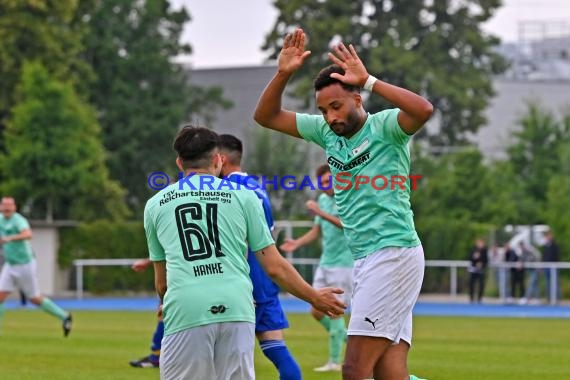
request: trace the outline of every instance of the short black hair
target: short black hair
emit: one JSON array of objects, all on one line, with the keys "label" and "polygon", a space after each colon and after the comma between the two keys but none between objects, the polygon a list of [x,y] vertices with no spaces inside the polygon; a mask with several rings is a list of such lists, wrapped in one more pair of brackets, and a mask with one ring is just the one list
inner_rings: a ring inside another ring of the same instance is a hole
[{"label": "short black hair", "polygon": [[180,129],[173,143],[173,148],[177,153],[182,162],[184,169],[191,168],[205,168],[209,166],[213,153],[220,147],[220,140],[218,135],[213,131],[207,128],[190,125],[186,125]]},{"label": "short black hair", "polygon": [[219,136],[220,140],[220,149],[224,151],[231,164],[236,165],[240,165],[243,152],[243,146],[242,141],[235,136],[230,134],[223,134]]},{"label": "short black hair", "polygon": [[220,136],[219,134],[220,144],[220,148],[223,149],[230,151],[236,152],[243,153],[243,145],[240,139],[239,139],[233,135],[229,134],[221,134]]},{"label": "short black hair", "polygon": [[329,165],[325,163],[326,164],[319,165],[316,170],[316,176],[318,177],[322,177],[324,174],[332,172],[331,171]]},{"label": "short black hair", "polygon": [[334,84],[339,84],[347,91],[360,93],[360,88],[356,86],[347,84],[334,78],[329,77],[332,73],[336,73],[344,75],[346,71],[339,66],[334,64],[326,67],[321,70],[318,74],[314,81],[314,90],[319,91],[324,88]]}]

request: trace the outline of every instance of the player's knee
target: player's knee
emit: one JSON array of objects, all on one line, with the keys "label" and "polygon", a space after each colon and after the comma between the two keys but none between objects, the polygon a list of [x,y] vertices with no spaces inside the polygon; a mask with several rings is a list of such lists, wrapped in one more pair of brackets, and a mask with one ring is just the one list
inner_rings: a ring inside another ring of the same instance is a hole
[{"label": "player's knee", "polygon": [[342,367],[342,376],[343,380],[360,380],[371,377],[370,374],[366,374],[362,373],[362,370],[360,369],[355,365],[349,362],[345,362]]}]

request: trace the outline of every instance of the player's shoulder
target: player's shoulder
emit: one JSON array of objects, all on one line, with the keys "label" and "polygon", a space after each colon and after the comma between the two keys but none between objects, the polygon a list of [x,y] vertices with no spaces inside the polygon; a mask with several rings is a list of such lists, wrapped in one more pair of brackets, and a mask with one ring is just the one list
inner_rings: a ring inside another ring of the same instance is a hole
[{"label": "player's shoulder", "polygon": [[17,222],[27,222],[27,218],[25,217],[21,214],[17,212],[15,212],[13,216],[14,220]]},{"label": "player's shoulder", "polygon": [[323,192],[317,197],[317,201],[319,204],[324,203],[326,203],[330,197],[326,194]]},{"label": "player's shoulder", "polygon": [[372,129],[385,127],[387,125],[397,125],[397,119],[400,109],[396,108],[392,108],[390,109],[386,109],[375,113],[369,114],[369,120],[372,126]]},{"label": "player's shoulder", "polygon": [[234,172],[229,175],[228,178],[230,181],[238,183],[244,185],[246,185],[248,189],[261,188],[261,186],[258,181],[256,176],[250,175],[248,173],[244,172]]},{"label": "player's shoulder", "polygon": [[318,204],[321,209],[326,212],[332,212],[335,208],[336,206],[334,201],[334,197],[332,197],[326,194],[327,193],[321,193],[317,199]]},{"label": "player's shoulder", "polygon": [[323,133],[332,132],[329,127],[323,115],[321,114],[296,113],[296,117],[297,127],[305,128],[302,127],[309,128],[313,128]]},{"label": "player's shoulder", "polygon": [[387,117],[397,115],[401,109],[397,108],[388,108],[390,109],[386,109],[373,113],[369,114],[372,118],[374,121],[385,120]]},{"label": "player's shoulder", "polygon": [[268,195],[263,186],[261,185],[257,176],[251,175],[245,172],[236,172],[232,173],[227,177],[230,181],[239,183],[241,185],[238,189],[253,191],[258,198],[262,200],[269,200]]},{"label": "player's shoulder", "polygon": [[145,211],[144,209],[145,214],[146,214],[156,207],[156,206],[160,204],[160,201],[166,198],[168,194],[171,194],[176,191],[178,183],[173,183],[158,192],[148,199],[145,205]]}]

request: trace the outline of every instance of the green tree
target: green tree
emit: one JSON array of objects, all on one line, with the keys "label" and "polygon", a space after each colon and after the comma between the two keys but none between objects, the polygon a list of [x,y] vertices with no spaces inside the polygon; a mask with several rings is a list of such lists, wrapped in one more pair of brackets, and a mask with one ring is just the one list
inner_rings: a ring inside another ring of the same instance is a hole
[{"label": "green tree", "polygon": [[[417,230],[424,246],[427,258],[434,259],[465,259],[468,251],[476,237],[488,237],[495,223],[501,224],[503,219],[507,219],[508,214],[494,214],[492,206],[496,197],[495,192],[500,190],[499,186],[494,188],[492,178],[493,171],[483,163],[483,157],[478,150],[471,148],[437,157],[428,156],[415,146],[412,173],[423,177],[418,181],[416,190],[412,192],[412,202]],[[427,282],[429,287],[435,286],[445,278],[431,276]],[[507,203],[507,210],[512,209]]]},{"label": "green tree", "polygon": [[520,129],[514,133],[515,143],[508,148],[509,161],[517,178],[516,186],[520,187],[523,195],[518,197],[521,202],[519,208],[520,216],[524,224],[538,224],[544,222],[542,211],[546,205],[548,184],[553,176],[559,173],[561,165],[560,157],[556,154],[563,143],[570,141],[570,129],[569,114],[564,117],[562,121],[558,120],[552,112],[545,110],[537,103],[529,103],[527,112],[519,122]]},{"label": "green tree", "polygon": [[[488,222],[483,206],[490,193],[490,189],[488,181],[489,170],[483,163],[483,158],[480,152],[474,148],[469,148],[462,151],[431,159],[425,157],[419,163],[428,171],[424,173],[418,173],[418,166],[413,171],[423,176],[418,182],[418,187],[412,197],[415,212],[418,217],[427,216],[444,216],[450,220],[457,219],[463,219],[484,223]],[[425,164],[426,160],[432,161]]]},{"label": "green tree", "polygon": [[488,192],[484,195],[481,212],[482,220],[492,224],[498,228],[508,224],[525,224],[525,220],[520,217],[519,207],[529,201],[519,183],[520,179],[517,176],[510,162],[501,162],[496,162],[490,165],[486,179]]},{"label": "green tree", "polygon": [[[77,0],[1,0],[0,5],[0,82],[2,86],[0,93],[0,128],[3,128],[9,116],[10,111],[16,102],[15,95],[15,88],[21,76],[22,67],[25,61],[36,61],[42,63],[47,70],[57,79],[64,79],[72,82],[84,90],[85,85],[92,76],[89,66],[82,60],[81,54],[82,50],[81,37],[83,32],[82,25],[74,22],[74,18],[78,3]],[[0,145],[3,137],[0,136]]]},{"label": "green tree", "polygon": [[[271,58],[275,58],[280,50],[284,33],[300,25],[308,35],[308,49],[312,51],[299,73],[294,79],[296,83],[294,95],[304,100],[308,107],[313,92],[311,82],[319,70],[330,63],[326,55],[332,43],[340,41],[353,44],[370,73],[388,82],[427,96],[439,112],[441,131],[438,135],[429,137],[432,143],[457,145],[464,142],[469,132],[474,132],[486,122],[483,113],[493,92],[491,75],[504,71],[505,61],[491,49],[500,42],[497,38],[484,34],[481,30],[481,24],[488,20],[501,4],[500,0],[440,1],[411,0],[407,1],[363,0],[348,1],[342,0],[275,0],[274,4],[279,12],[279,16],[263,47]],[[386,107],[380,97],[370,97],[368,108],[374,112]]]},{"label": "green tree", "polygon": [[119,218],[126,216],[128,211],[123,202],[125,191],[114,181],[110,180],[105,164],[105,155],[100,139],[100,127],[97,122],[93,110],[80,99],[75,92],[72,85],[55,80],[40,63],[26,63],[23,68],[21,82],[17,88],[18,102],[12,111],[13,117],[7,126],[5,143],[6,151],[0,158],[0,167],[5,180],[2,186],[3,194],[13,194],[20,203],[31,207],[31,217],[43,217],[47,220],[64,219],[92,220],[100,217]]},{"label": "green tree", "polygon": [[[252,146],[244,147],[246,151],[246,163],[245,167],[250,174],[265,177],[267,182],[266,188],[270,197],[275,219],[296,219],[302,215],[307,215],[306,209],[304,205],[309,195],[307,186],[300,190],[303,177],[309,175],[309,166],[307,161],[308,143],[279,133],[262,128],[252,128],[250,133],[252,137],[247,140],[253,142]],[[268,182],[276,180],[276,185]],[[287,180],[285,176],[295,177]],[[312,181],[313,185],[317,186],[316,181]]]},{"label": "green tree", "polygon": [[90,33],[85,35],[86,60],[91,64],[97,76],[97,81],[91,88],[91,99],[98,112],[99,120],[103,128],[103,143],[108,152],[108,162],[112,177],[120,181],[128,191],[128,204],[137,215],[141,215],[144,203],[154,193],[147,185],[147,178],[150,173],[174,167],[175,155],[171,148],[173,138],[180,124],[185,120],[209,121],[217,109],[230,107],[229,102],[223,99],[220,89],[210,88],[197,88],[190,85],[186,70],[180,65],[172,63],[172,57],[191,52],[190,46],[179,42],[184,25],[190,18],[185,9],[174,11],[166,0],[127,1],[121,0],[84,0],[80,12],[82,21],[86,23]]},{"label": "green tree", "polygon": [[[552,229],[555,236],[561,247],[562,260],[568,260],[570,257],[570,219],[569,215],[570,205],[570,141],[567,141],[559,147],[558,154],[560,165],[558,171],[549,181],[546,196],[546,206],[543,214],[546,222]],[[570,113],[565,116],[565,124],[570,127]]]}]

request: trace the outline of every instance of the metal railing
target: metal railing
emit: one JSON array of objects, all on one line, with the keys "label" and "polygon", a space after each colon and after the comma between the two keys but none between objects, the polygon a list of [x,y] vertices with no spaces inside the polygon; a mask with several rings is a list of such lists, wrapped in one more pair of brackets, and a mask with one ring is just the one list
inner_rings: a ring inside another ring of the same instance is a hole
[{"label": "metal railing", "polygon": [[[84,288],[84,267],[91,266],[130,266],[138,259],[80,259],[72,261],[76,271],[76,297],[79,299],[83,298]],[[425,260],[426,269],[431,268],[449,268],[449,296],[455,298],[458,294],[460,273],[458,272],[460,268],[466,272],[469,266],[469,261],[461,260]],[[525,269],[550,270],[550,283],[547,285],[550,303],[555,303],[557,298],[558,282],[558,269],[570,269],[570,262],[545,263],[545,262],[530,262],[524,264]],[[498,271],[498,282],[499,296],[502,300],[506,300],[508,296],[507,286],[508,270],[511,268],[516,268],[521,263],[491,262],[488,269]],[[275,222],[274,236],[284,233],[284,238],[293,238],[293,229],[298,228],[309,228],[313,226],[313,221],[292,221],[284,220]],[[286,258],[294,265],[309,265],[313,274],[318,264],[319,258],[304,258],[294,257],[291,252],[284,252]]]},{"label": "metal railing", "polygon": [[137,259],[79,259],[72,261],[75,268],[76,298],[79,299],[83,299],[84,281],[84,267],[93,266],[132,266]]},{"label": "metal railing", "polygon": [[[91,266],[131,266],[138,259],[79,259],[73,261],[76,271],[76,298],[82,299],[84,294],[84,268]],[[457,297],[458,293],[458,272],[459,268],[466,270],[469,266],[469,261],[445,260],[426,260],[425,264],[427,268],[449,268],[449,297]],[[558,280],[558,270],[563,269],[570,269],[570,262],[544,263],[546,262],[535,262],[531,263],[525,263],[525,269],[550,270],[550,283],[547,284],[550,303],[554,304],[557,298]],[[517,263],[496,263],[488,269],[497,269],[499,272],[499,295],[501,299],[506,300],[508,295],[507,288],[507,271],[508,269],[517,267]],[[289,256],[288,259],[293,265],[311,265],[313,274],[318,265],[319,259],[315,258],[298,258]]]}]

